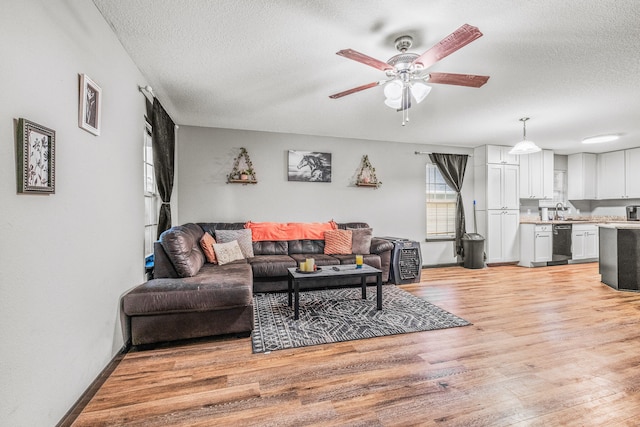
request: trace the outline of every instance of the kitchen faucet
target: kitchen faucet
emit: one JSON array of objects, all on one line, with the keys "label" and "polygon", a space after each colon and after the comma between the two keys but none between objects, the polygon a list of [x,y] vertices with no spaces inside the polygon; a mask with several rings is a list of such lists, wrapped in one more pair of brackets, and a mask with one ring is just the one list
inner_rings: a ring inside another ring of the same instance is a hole
[{"label": "kitchen faucet", "polygon": [[[562,202],[558,202],[555,207],[555,220],[564,220],[564,206]],[[562,214],[558,214],[558,207],[559,205],[562,210]]]}]

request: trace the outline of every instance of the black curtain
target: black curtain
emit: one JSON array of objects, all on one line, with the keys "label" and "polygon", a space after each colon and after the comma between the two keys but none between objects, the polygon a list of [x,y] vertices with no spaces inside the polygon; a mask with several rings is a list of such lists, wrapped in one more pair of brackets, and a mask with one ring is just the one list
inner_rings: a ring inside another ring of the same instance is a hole
[{"label": "black curtain", "polygon": [[457,194],[456,203],[455,231],[456,233],[454,249],[454,254],[463,256],[462,237],[466,231],[465,216],[461,193],[468,157],[467,155],[430,153],[429,157],[432,163],[435,164],[446,182]]},{"label": "black curtain", "polygon": [[160,207],[157,232],[158,239],[160,234],[171,227],[171,215],[170,200],[172,192],[174,177],[175,126],[173,121],[162,106],[158,100],[154,98],[151,115],[153,155],[156,181],[158,190],[162,203]]}]

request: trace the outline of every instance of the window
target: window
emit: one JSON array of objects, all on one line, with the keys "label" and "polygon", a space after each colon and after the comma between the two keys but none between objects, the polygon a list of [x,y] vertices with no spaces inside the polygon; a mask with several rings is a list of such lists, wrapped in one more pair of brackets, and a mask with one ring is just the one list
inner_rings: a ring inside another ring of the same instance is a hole
[{"label": "window", "polygon": [[426,164],[426,218],[427,240],[450,240],[455,238],[456,193],[444,180],[438,168],[433,164]]},{"label": "window", "polygon": [[144,192],[145,207],[144,254],[145,258],[153,254],[153,246],[157,236],[158,206],[158,197],[155,179],[155,172],[153,160],[153,153],[151,129],[149,125],[146,125],[144,133],[144,152],[143,156]]},{"label": "window", "polygon": [[554,170],[553,198],[553,203],[563,202],[563,204],[567,204],[568,200],[567,195],[567,171],[563,170]]}]

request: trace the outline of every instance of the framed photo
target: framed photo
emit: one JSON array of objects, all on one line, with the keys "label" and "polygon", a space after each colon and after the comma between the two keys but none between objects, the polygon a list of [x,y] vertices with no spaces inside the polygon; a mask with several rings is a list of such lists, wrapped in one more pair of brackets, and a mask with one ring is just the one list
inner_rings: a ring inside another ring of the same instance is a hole
[{"label": "framed photo", "polygon": [[85,74],[80,74],[79,113],[79,127],[95,135],[100,135],[101,123],[101,88],[91,79]]},{"label": "framed photo", "polygon": [[46,193],[51,194],[55,193],[55,131],[20,117],[18,121],[17,142],[17,193]]},{"label": "framed photo", "polygon": [[288,181],[321,182],[331,182],[331,153],[326,153],[306,151],[301,151],[289,150],[288,155]]}]

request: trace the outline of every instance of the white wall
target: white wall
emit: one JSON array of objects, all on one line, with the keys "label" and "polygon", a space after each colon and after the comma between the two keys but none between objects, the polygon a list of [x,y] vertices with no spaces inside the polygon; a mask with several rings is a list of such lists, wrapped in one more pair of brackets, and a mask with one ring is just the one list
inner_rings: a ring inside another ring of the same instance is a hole
[{"label": "white wall", "polygon": [[[118,311],[120,295],[143,280],[142,248],[143,240],[142,151],[144,99],[136,87],[145,81],[91,1],[45,0],[3,1],[0,17],[0,95],[0,343],[0,424],[8,426],[51,426],[58,422],[123,345]],[[56,195],[16,195],[15,136],[14,120],[22,117],[56,130]],[[102,135],[98,138],[78,127],[78,73],[87,73],[103,90]]]},{"label": "white wall", "polygon": [[[425,151],[470,154],[472,150],[432,145],[423,145],[261,132],[181,126],[179,132],[178,156],[179,172],[179,211],[181,223],[192,222],[239,221],[321,222],[333,219],[338,222],[361,221],[369,223],[377,236],[399,236],[422,242],[423,264],[430,265],[454,263],[452,243],[425,243],[425,165],[429,158],[424,155],[416,155],[414,151]],[[287,182],[287,154],[290,149],[297,150],[327,152],[332,153],[332,183]],[[240,147],[247,148],[259,182],[255,185],[226,184],[226,177],[232,170],[234,158],[238,155]],[[362,157],[367,154],[382,185],[379,189],[354,187]],[[472,232],[473,175],[470,161],[463,189],[468,230]]]}]

